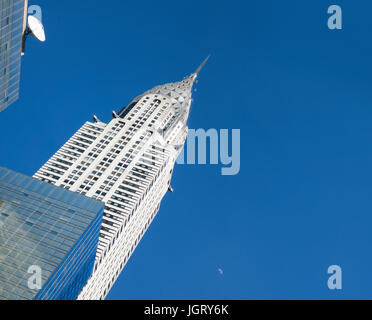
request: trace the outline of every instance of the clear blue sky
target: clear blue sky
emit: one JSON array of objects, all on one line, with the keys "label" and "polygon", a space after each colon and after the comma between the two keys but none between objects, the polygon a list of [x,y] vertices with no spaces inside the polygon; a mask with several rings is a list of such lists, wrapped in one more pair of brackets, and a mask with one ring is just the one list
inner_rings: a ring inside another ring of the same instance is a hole
[{"label": "clear blue sky", "polygon": [[[21,100],[0,115],[0,165],[31,175],[86,121],[94,114],[106,122],[111,119],[111,110],[119,110],[134,97],[157,84],[179,80],[193,71],[208,53],[213,56],[201,74],[189,123],[191,128],[241,128],[241,171],[238,176],[222,177],[218,166],[177,166],[173,182],[175,193],[165,197],[158,215],[108,297],[112,299],[281,299],[291,298],[318,299],[372,298],[372,231],[372,89],[372,44],[370,40],[372,5],[370,1],[317,0],[307,1],[290,0],[202,1],[118,1],[38,0],[43,9],[47,40],[44,45],[30,38],[27,55],[23,58]],[[343,7],[344,30],[331,32],[327,27],[327,7],[337,3]],[[327,267],[335,263],[343,268],[343,290],[338,293],[327,289]],[[225,271],[221,277],[218,267]]]}]

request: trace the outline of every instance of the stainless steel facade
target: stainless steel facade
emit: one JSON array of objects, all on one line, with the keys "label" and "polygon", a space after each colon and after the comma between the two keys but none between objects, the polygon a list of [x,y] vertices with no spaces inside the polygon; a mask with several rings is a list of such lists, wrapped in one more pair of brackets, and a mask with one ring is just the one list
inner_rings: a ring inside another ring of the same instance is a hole
[{"label": "stainless steel facade", "polygon": [[155,87],[135,99],[117,114],[113,112],[113,119],[108,123],[104,123],[95,118],[95,123],[87,122],[56,152],[33,177],[104,202],[105,206],[94,271],[78,299],[89,300],[104,299],[107,295],[157,214],[164,196],[171,189],[170,185],[176,160],[182,150],[188,131],[187,122],[192,102],[192,91],[200,70],[206,61],[194,73],[179,82],[169,83]]}]

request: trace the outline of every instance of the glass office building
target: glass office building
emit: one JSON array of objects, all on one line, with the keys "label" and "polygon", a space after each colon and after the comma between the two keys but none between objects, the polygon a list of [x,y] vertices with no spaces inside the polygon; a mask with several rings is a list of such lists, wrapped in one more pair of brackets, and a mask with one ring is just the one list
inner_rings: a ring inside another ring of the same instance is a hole
[{"label": "glass office building", "polygon": [[26,27],[27,0],[0,0],[0,112],[6,108],[12,103],[18,99],[19,95],[22,43],[23,34]]},{"label": "glass office building", "polygon": [[81,195],[0,167],[0,300],[75,300],[92,273],[102,219],[104,204],[96,200]]}]

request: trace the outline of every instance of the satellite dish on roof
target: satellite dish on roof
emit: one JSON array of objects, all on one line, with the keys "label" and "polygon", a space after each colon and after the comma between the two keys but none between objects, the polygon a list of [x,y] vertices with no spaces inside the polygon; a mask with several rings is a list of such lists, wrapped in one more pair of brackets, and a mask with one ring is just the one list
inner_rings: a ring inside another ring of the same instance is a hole
[{"label": "satellite dish on roof", "polygon": [[42,22],[34,16],[33,15],[29,15],[31,16],[28,16],[28,24],[29,34],[33,35],[36,38],[40,41],[43,42],[45,42],[46,38],[44,28]]},{"label": "satellite dish on roof", "polygon": [[22,53],[20,54],[24,55],[25,51],[26,41],[27,37],[30,35],[34,36],[37,39],[42,42],[45,42],[46,39],[44,27],[40,19],[34,15],[29,15],[27,19],[27,26],[24,32],[22,42]]}]

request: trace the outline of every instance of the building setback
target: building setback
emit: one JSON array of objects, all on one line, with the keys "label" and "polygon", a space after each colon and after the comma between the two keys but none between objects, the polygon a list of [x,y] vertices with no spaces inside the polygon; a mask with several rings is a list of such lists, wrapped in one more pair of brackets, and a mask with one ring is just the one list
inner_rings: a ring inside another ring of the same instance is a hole
[{"label": "building setback", "polygon": [[199,72],[205,61],[196,72],[180,82],[161,85],[136,98],[117,114],[113,111],[113,119],[108,123],[100,122],[96,116],[93,122],[86,122],[33,177],[105,202],[105,209],[93,274],[78,299],[104,299],[114,283],[157,213],[162,199],[168,190],[172,190],[170,184],[175,162],[183,147],[188,133],[187,122],[191,105],[192,89]]},{"label": "building setback", "polygon": [[92,273],[102,219],[104,204],[98,201],[0,167],[0,300],[75,300]]},{"label": "building setback", "polygon": [[28,1],[26,0],[0,0],[0,113],[19,98],[20,75],[21,67],[22,40],[26,25],[27,9]]}]

